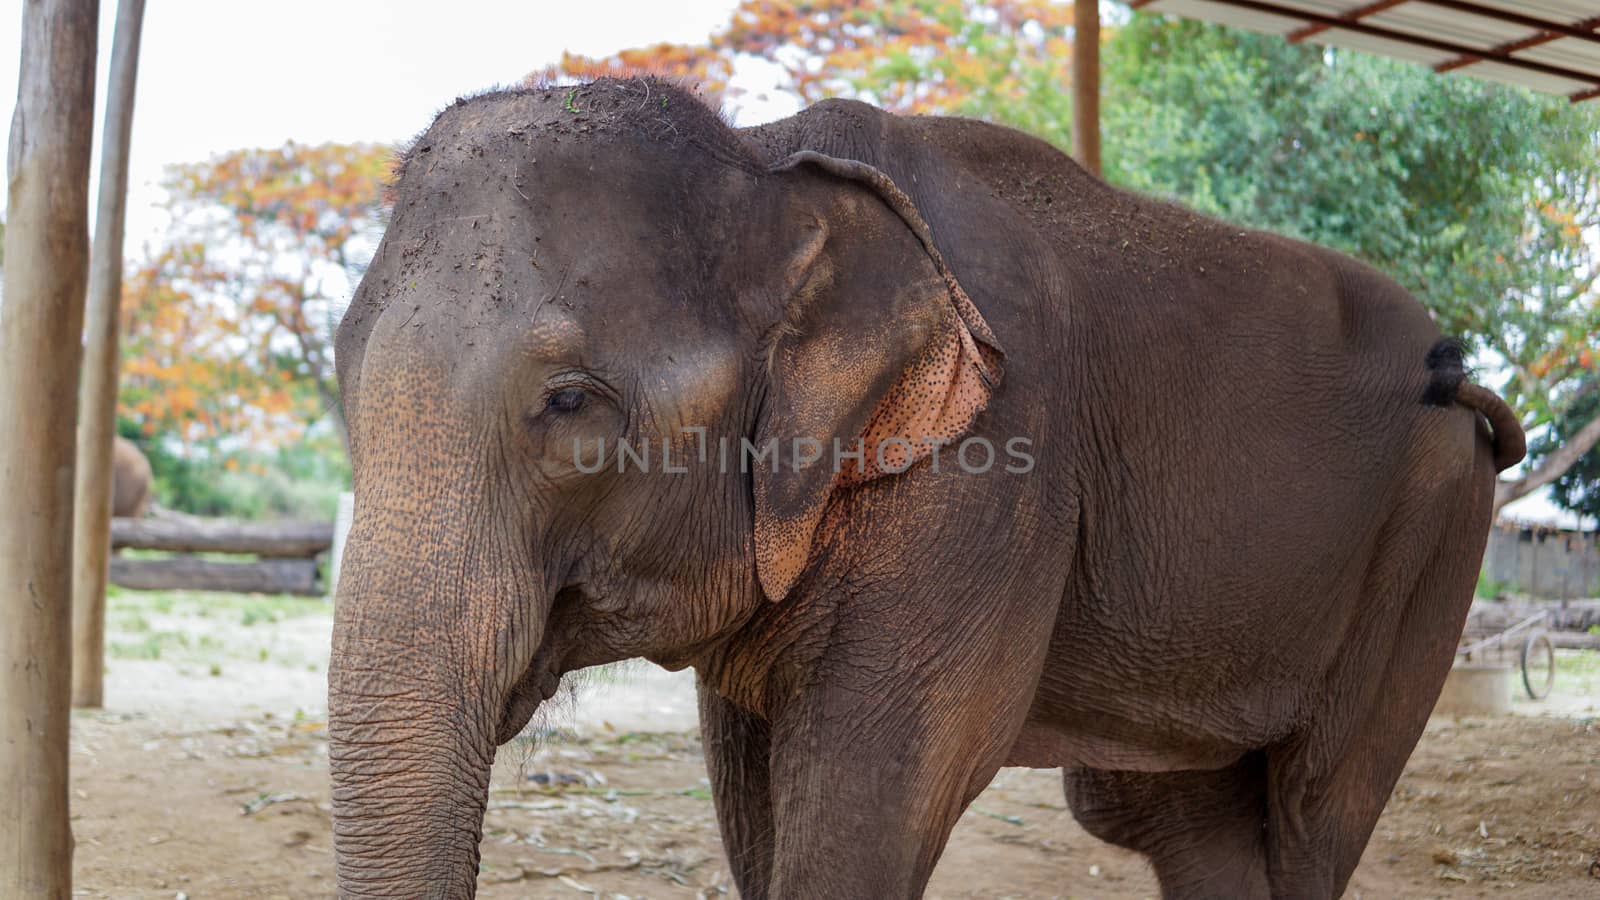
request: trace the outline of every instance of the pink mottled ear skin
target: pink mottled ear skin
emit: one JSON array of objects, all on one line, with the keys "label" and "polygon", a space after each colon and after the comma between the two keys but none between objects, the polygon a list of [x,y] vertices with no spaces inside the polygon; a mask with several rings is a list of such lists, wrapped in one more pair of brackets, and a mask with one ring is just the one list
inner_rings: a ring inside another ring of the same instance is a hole
[{"label": "pink mottled ear skin", "polygon": [[938,446],[957,442],[988,402],[999,378],[998,353],[993,350],[994,336],[963,290],[952,281],[952,311],[917,360],[908,367],[877,408],[862,438],[865,458],[858,464],[843,464],[838,484],[849,485],[900,472],[934,452]]},{"label": "pink mottled ear skin", "polygon": [[[956,443],[988,403],[1001,377],[1001,357],[994,334],[960,286],[948,277],[951,303],[934,333],[879,402],[860,436],[861,460],[843,459],[830,487],[801,509],[785,516],[770,508],[767,493],[758,486],[756,501],[756,551],[758,578],[767,597],[774,602],[783,600],[799,578],[809,558],[814,536],[833,490],[902,472],[943,444]],[[857,450],[854,440],[839,435],[841,450]],[[818,465],[833,466],[830,445]]]}]

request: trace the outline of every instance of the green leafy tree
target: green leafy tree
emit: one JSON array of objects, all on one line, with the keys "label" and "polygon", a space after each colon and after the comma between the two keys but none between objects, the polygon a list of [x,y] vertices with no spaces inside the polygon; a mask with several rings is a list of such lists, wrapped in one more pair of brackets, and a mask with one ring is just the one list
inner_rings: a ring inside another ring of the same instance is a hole
[{"label": "green leafy tree", "polygon": [[224,453],[195,454],[183,444],[147,434],[143,422],[122,415],[118,421],[118,433],[137,444],[151,464],[156,502],[163,509],[204,516],[249,519],[333,519],[339,492],[350,487],[350,468],[338,435],[325,431],[267,448],[240,448]]},{"label": "green leafy tree", "polygon": [[1600,314],[1596,298],[1596,229],[1600,227],[1600,109],[1462,77],[1442,78],[1421,67],[1358,53],[1333,51],[1191,22],[1136,15],[1106,48],[1108,178],[1135,189],[1173,197],[1226,219],[1283,232],[1352,253],[1393,276],[1430,307],[1443,330],[1470,340],[1486,363],[1481,374],[1499,386],[1536,432],[1567,422],[1565,450],[1546,454],[1524,474],[1499,486],[1499,503],[1543,487],[1600,438],[1600,420],[1573,423],[1573,386],[1594,375]]},{"label": "green leafy tree", "polygon": [[[1548,430],[1530,441],[1529,454],[1536,466],[1553,455],[1571,450],[1577,443],[1578,433],[1586,423],[1600,422],[1600,378],[1592,378],[1579,385],[1566,413],[1553,421]],[[1595,447],[1580,455],[1551,483],[1551,493],[1556,503],[1580,515],[1600,521],[1600,447]]]}]

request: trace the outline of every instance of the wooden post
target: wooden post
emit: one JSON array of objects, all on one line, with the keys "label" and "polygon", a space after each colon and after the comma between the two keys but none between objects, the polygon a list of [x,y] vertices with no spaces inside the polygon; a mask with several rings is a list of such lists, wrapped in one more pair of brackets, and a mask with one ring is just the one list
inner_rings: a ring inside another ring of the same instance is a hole
[{"label": "wooden post", "polygon": [[1077,0],[1074,6],[1073,84],[1074,90],[1072,132],[1075,156],[1080,165],[1097,176],[1102,175],[1100,128],[1100,20],[1097,0]]},{"label": "wooden post", "polygon": [[88,250],[87,209],[97,43],[98,0],[32,0],[22,5],[21,56],[16,106],[11,125],[7,174],[10,188],[4,250],[4,293],[0,316],[0,421],[9,425],[0,447],[0,775],[0,898],[71,898],[71,835],[69,822],[68,747],[70,707],[71,555],[75,421]]},{"label": "wooden post", "polygon": [[119,0],[109,75],[95,234],[93,242],[85,326],[86,336],[76,470],[73,589],[72,704],[81,707],[99,707],[103,704],[104,628],[112,495],[112,445],[115,429],[119,361],[119,326],[129,148],[144,0]]}]

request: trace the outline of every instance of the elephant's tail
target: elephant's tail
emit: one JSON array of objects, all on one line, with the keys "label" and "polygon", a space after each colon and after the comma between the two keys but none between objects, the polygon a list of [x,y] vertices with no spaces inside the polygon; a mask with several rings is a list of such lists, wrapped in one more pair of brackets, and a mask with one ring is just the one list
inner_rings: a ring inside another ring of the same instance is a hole
[{"label": "elephant's tail", "polygon": [[1440,341],[1431,348],[1425,361],[1431,377],[1423,397],[1423,404],[1443,407],[1455,402],[1481,413],[1489,423],[1492,432],[1493,460],[1497,472],[1506,470],[1524,458],[1526,450],[1526,438],[1518,417],[1505,401],[1492,391],[1467,381],[1464,361],[1465,347],[1459,340],[1447,338]]}]

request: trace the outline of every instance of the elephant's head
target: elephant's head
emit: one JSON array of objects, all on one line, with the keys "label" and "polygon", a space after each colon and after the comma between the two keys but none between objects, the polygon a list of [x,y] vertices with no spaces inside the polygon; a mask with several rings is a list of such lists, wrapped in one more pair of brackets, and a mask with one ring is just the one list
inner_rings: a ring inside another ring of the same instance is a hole
[{"label": "elephant's head", "polygon": [[[502,92],[456,103],[405,153],[395,187],[393,220],[338,332],[337,357],[355,472],[356,511],[339,582],[330,689],[334,817],[341,893],[348,896],[470,896],[494,748],[520,730],[566,671],[635,656],[682,667],[729,638],[763,603],[782,600],[802,572],[827,500],[846,485],[901,468],[971,422],[999,374],[996,342],[943,264],[912,204],[873,168],[806,155],[769,170],[716,115],[687,94],[654,81],[606,81],[585,87]],[[865,437],[865,459],[834,467],[828,450],[836,437],[847,451]]]}]

